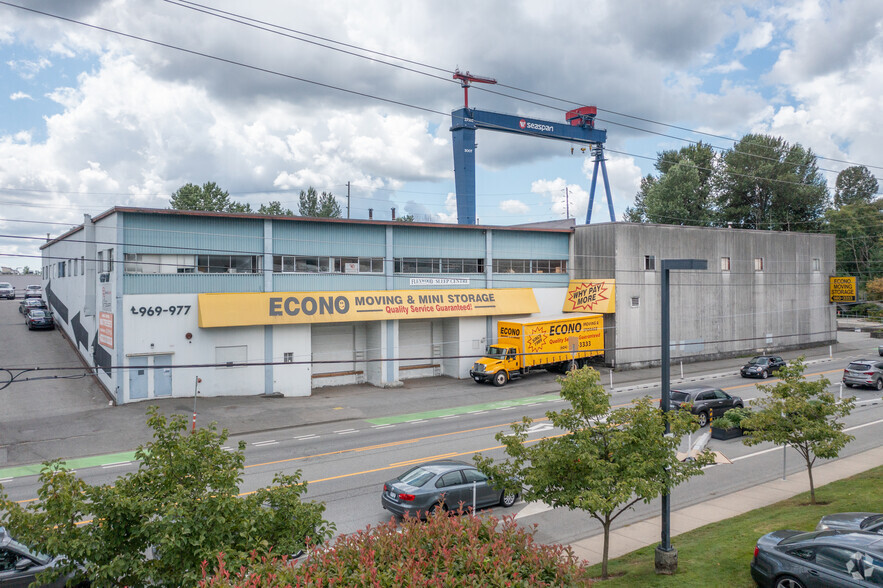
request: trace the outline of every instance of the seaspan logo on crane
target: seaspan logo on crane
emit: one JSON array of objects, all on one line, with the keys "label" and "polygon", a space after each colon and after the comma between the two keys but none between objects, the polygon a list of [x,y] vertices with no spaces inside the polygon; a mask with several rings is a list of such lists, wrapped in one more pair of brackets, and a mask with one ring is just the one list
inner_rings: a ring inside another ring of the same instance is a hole
[{"label": "seaspan logo on crane", "polygon": [[551,125],[547,125],[529,122],[524,119],[519,120],[519,127],[523,130],[534,130],[550,132],[554,130],[554,127]]}]

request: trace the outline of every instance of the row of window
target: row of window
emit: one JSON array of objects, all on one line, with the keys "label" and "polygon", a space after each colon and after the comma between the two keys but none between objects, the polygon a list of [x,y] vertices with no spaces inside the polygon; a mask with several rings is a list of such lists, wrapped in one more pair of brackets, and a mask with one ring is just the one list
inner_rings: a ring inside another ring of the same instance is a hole
[{"label": "row of window", "polygon": [[[655,271],[656,267],[656,260],[654,255],[644,255],[644,269],[648,271]],[[725,272],[729,272],[731,268],[731,262],[730,257],[720,257],[720,271]],[[754,259],[754,270],[761,273],[764,269],[764,258],[760,257]],[[818,272],[821,270],[820,258],[812,258],[812,272]]]},{"label": "row of window", "polygon": [[[261,256],[219,255],[133,254],[125,254],[125,272],[146,274],[173,273],[260,273],[262,269]],[[273,273],[357,273],[384,274],[384,259],[379,257],[285,256],[277,255],[273,257]],[[485,272],[485,260],[478,258],[394,258],[393,271],[398,274],[472,274]],[[494,273],[567,273],[567,260],[500,259],[495,261]]]},{"label": "row of window", "polygon": [[[82,257],[63,260],[49,265],[43,266],[42,275],[48,278],[59,278],[79,276],[85,274],[85,257],[81,256]],[[112,272],[113,268],[113,249],[108,249],[97,252],[96,265],[96,270],[99,274]]]}]

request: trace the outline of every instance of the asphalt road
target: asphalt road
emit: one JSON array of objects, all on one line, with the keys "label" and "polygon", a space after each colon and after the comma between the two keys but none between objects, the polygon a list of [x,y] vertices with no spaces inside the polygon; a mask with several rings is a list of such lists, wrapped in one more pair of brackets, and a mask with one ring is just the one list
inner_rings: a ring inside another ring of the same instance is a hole
[{"label": "asphalt road", "polygon": [[[403,423],[400,419],[353,420],[296,427],[232,437],[231,447],[240,440],[247,442],[246,463],[241,490],[246,493],[271,483],[274,473],[301,470],[309,485],[308,498],[327,503],[326,518],[336,523],[338,532],[347,533],[390,519],[380,505],[381,484],[416,463],[442,457],[470,461],[477,451],[498,459],[504,456],[493,436],[524,415],[537,420],[530,436],[531,440],[558,433],[545,422],[545,412],[565,406],[552,392],[558,388],[550,378],[538,378],[522,385],[519,391],[533,394],[538,402],[525,405],[504,403],[492,409],[465,409],[445,416],[408,417]],[[709,448],[720,451],[734,463],[707,468],[705,474],[676,488],[672,495],[673,509],[781,477],[783,470],[783,450],[769,446],[745,447],[738,439],[729,441],[711,440]],[[546,543],[568,543],[600,532],[599,525],[583,513],[547,509],[544,505],[519,503],[509,510],[496,509],[496,514],[517,513],[520,523],[537,524],[537,539]],[[883,408],[878,391],[846,389],[842,392],[868,404],[859,405],[845,422],[856,439],[841,452],[845,457],[879,445],[883,429]],[[79,469],[78,474],[90,484],[110,483],[120,475],[135,468],[132,461]],[[834,382],[831,389],[839,394],[839,376],[848,358],[842,357],[812,363],[806,372],[809,377],[825,377]],[[757,396],[755,382],[732,376],[707,381],[747,400]],[[15,500],[31,500],[36,494],[36,477],[26,476],[4,481],[4,489]],[[613,403],[620,406],[646,394],[658,398],[653,379],[614,393]],[[617,520],[616,527],[658,514],[659,506],[655,501],[648,505],[640,504]],[[786,452],[786,475],[805,475],[805,466],[795,451]],[[455,382],[451,385],[476,386],[470,382]],[[860,350],[853,357],[869,354]]]}]

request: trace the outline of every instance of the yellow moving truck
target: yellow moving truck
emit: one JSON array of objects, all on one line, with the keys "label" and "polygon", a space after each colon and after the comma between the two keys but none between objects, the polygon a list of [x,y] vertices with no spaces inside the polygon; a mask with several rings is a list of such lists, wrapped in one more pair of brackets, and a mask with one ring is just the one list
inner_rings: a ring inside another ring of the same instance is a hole
[{"label": "yellow moving truck", "polygon": [[511,379],[525,375],[533,369],[544,369],[563,373],[572,368],[584,365],[588,357],[604,354],[603,314],[569,314],[561,317],[503,321],[498,321],[498,339],[496,344],[488,346],[484,357],[477,361],[468,373],[477,382],[492,382],[497,386],[502,386]]}]

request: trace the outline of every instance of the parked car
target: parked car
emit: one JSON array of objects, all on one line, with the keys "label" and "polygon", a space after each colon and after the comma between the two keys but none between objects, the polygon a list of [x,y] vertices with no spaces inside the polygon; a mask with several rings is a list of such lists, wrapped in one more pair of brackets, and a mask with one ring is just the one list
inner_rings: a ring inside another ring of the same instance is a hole
[{"label": "parked car", "polygon": [[757,356],[753,358],[741,368],[740,373],[742,377],[755,377],[765,379],[772,375],[780,368],[785,367],[786,363],[780,356]]},{"label": "parked car", "polygon": [[464,509],[473,505],[473,486],[475,490],[475,507],[480,508],[499,504],[505,507],[513,506],[517,498],[517,494],[493,488],[488,483],[488,478],[473,466],[465,462],[453,460],[439,460],[425,463],[411,468],[399,476],[385,483],[381,496],[382,507],[399,516],[408,515],[424,517],[438,508],[446,510],[456,510],[462,502]]},{"label": "parked car", "polygon": [[816,527],[816,531],[827,530],[843,530],[862,531],[875,533],[883,535],[883,514],[879,513],[863,512],[846,512],[823,516]]},{"label": "parked car", "polygon": [[46,302],[40,298],[27,298],[20,301],[19,310],[20,314],[26,315],[30,310],[35,309],[48,309]]},{"label": "parked car", "polygon": [[[710,419],[717,418],[723,415],[728,409],[745,407],[741,397],[732,396],[720,389],[707,386],[696,386],[694,387],[685,387],[671,390],[671,397],[670,410],[681,410],[691,403],[690,412],[698,416],[700,427],[707,425]],[[660,408],[663,405],[660,399]]]},{"label": "parked car", "polygon": [[42,298],[42,294],[43,294],[41,285],[27,285],[24,294],[24,298]]},{"label": "parked car", "polygon": [[40,329],[55,329],[54,319],[49,311],[44,309],[35,308],[30,310],[25,316],[25,322],[29,330]]},{"label": "parked car", "polygon": [[10,283],[6,282],[0,282],[0,296],[11,300],[15,298],[15,289]]},{"label": "parked car", "polygon": [[[14,540],[4,528],[0,526],[0,587],[24,587],[36,582],[36,575],[57,565],[60,559],[44,555],[30,549],[24,545]],[[63,577],[47,585],[38,585],[49,588],[61,588],[65,586],[69,578]]]},{"label": "parked car", "polygon": [[879,390],[883,390],[883,360],[860,359],[852,362],[845,368],[842,381],[847,387],[862,386],[871,387]]},{"label": "parked car", "polygon": [[883,537],[872,533],[840,531],[816,531],[807,533],[791,530],[781,530],[762,536],[757,542],[750,567],[752,578],[762,588],[787,588],[876,586],[883,585]]}]

